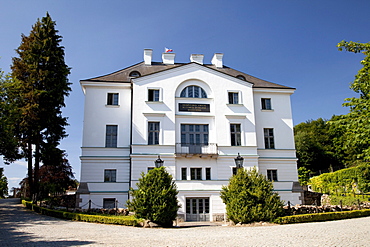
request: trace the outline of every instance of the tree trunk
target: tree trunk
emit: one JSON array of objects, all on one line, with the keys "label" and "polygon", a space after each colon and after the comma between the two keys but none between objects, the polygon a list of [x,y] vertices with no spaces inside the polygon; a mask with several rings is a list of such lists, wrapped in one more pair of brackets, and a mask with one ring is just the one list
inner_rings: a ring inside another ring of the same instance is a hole
[{"label": "tree trunk", "polygon": [[31,198],[32,200],[33,198],[34,191],[33,176],[33,172],[32,155],[32,145],[31,141],[28,141],[27,155],[28,167],[28,178],[29,190],[29,194]]},{"label": "tree trunk", "polygon": [[34,188],[35,200],[36,202],[39,198],[39,179],[40,155],[40,143],[39,136],[36,140],[35,151],[35,161],[34,178]]}]

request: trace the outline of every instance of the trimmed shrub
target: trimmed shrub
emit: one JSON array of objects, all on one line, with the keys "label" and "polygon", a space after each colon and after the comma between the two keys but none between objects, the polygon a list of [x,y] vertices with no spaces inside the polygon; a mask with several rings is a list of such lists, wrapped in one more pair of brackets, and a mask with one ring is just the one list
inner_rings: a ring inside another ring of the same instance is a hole
[{"label": "trimmed shrub", "polygon": [[127,204],[129,210],[135,212],[135,215],[139,218],[143,218],[164,227],[169,227],[173,226],[173,222],[177,216],[177,211],[179,207],[177,197],[178,191],[175,183],[172,177],[165,169],[165,167],[160,167],[149,171],[146,175],[142,173],[137,185],[139,189],[135,190],[131,189],[130,192],[134,199],[128,201]]},{"label": "trimmed shrub", "polygon": [[322,193],[331,194],[352,193],[366,193],[370,192],[370,165],[366,164],[362,164],[355,167],[339,170],[335,172],[329,173],[325,173],[315,177],[311,178],[308,184],[311,185],[313,190]]},{"label": "trimmed shrub", "polygon": [[339,212],[322,213],[314,214],[310,214],[296,215],[290,216],[280,217],[273,221],[275,222],[273,223],[282,224],[302,223],[309,222],[314,222],[327,221],[345,219],[363,217],[370,216],[370,209],[365,209],[367,210],[358,210]]},{"label": "trimmed shrub", "polygon": [[113,224],[131,226],[139,226],[143,221],[142,219],[138,219],[133,216],[108,216],[96,215],[92,215],[77,213],[68,212],[44,208],[23,200],[22,203],[29,209],[41,214],[58,218],[71,220],[88,222],[95,223]]},{"label": "trimmed shrub", "polygon": [[278,217],[283,215],[283,203],[277,193],[273,192],[273,186],[272,182],[267,180],[265,176],[257,172],[257,168],[252,168],[251,170],[239,169],[236,175],[232,176],[228,186],[222,186],[221,198],[226,205],[226,209],[228,218],[235,223],[248,223],[262,221],[272,221]]}]

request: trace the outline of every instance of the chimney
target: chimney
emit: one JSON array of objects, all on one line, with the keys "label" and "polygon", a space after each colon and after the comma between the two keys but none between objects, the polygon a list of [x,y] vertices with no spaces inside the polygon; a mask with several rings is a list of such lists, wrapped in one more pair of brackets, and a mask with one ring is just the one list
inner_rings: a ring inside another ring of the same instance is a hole
[{"label": "chimney", "polygon": [[203,61],[204,55],[202,54],[191,54],[190,59],[191,62],[195,62],[200,64],[203,65]]},{"label": "chimney", "polygon": [[162,58],[163,64],[174,64],[175,54],[176,53],[162,53]]},{"label": "chimney", "polygon": [[217,67],[218,68],[222,68],[223,66],[223,60],[222,62],[223,56],[225,54],[221,53],[215,53],[211,61],[211,63]]},{"label": "chimney", "polygon": [[144,61],[145,65],[151,65],[152,57],[153,50],[151,49],[144,49]]}]

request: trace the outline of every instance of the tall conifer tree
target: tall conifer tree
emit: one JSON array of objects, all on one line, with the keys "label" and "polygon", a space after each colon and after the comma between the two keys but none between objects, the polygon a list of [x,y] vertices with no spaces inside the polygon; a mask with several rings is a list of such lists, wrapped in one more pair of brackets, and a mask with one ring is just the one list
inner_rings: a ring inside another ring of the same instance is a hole
[{"label": "tall conifer tree", "polygon": [[[66,64],[64,58],[64,47],[60,45],[62,39],[55,27],[55,23],[47,12],[46,16],[36,22],[28,36],[22,35],[22,40],[21,44],[16,51],[20,57],[13,58],[12,73],[14,81],[10,86],[12,92],[11,96],[15,98],[14,103],[19,114],[15,124],[17,125],[16,134],[19,140],[24,156],[28,162],[28,179],[31,190],[33,196],[37,195],[39,180],[39,168],[42,157],[41,153],[48,150],[45,146],[52,146],[57,147],[62,139],[67,136],[65,129],[67,125],[67,118],[62,116],[62,107],[65,107],[64,98],[69,95],[71,89],[67,77],[70,73],[70,69]],[[34,158],[34,171],[32,173],[33,163]]]}]

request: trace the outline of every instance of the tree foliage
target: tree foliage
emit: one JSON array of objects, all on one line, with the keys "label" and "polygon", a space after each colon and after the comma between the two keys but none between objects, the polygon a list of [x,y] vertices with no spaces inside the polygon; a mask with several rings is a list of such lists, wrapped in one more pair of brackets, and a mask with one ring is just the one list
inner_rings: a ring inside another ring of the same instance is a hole
[{"label": "tree foliage", "polygon": [[[67,126],[67,118],[62,116],[62,108],[65,107],[64,98],[69,95],[71,89],[67,77],[70,71],[64,60],[64,47],[60,45],[61,37],[55,27],[55,23],[48,14],[40,20],[39,19],[33,27],[28,37],[22,34],[22,42],[16,51],[19,57],[13,58],[12,71],[12,80],[6,83],[3,87],[6,91],[6,105],[9,109],[4,117],[5,126],[10,130],[10,126],[13,126],[10,133],[16,139],[17,147],[22,149],[21,155],[28,161],[28,180],[32,195],[37,194],[38,190],[40,161],[42,161],[43,152],[47,152],[50,146],[56,148],[59,144],[60,140],[66,137],[65,126]],[[5,159],[13,161],[12,157],[5,154]],[[34,161],[34,173],[33,170],[33,159]]]},{"label": "tree foliage", "polygon": [[8,195],[8,182],[6,177],[3,172],[4,170],[4,168],[0,168],[0,198],[3,198]]},{"label": "tree foliage", "polygon": [[4,72],[0,68],[0,155],[4,155],[4,160],[6,164],[13,162],[21,157],[19,153],[17,140],[14,135],[15,126],[12,123],[12,119],[9,117],[11,112],[13,111],[12,106],[13,106],[9,99],[9,91],[8,86],[12,81],[11,75],[5,75]]},{"label": "tree foliage", "polygon": [[361,63],[363,66],[358,72],[350,86],[353,91],[359,94],[359,96],[345,99],[347,101],[342,105],[350,108],[350,112],[348,113],[329,123],[344,131],[343,138],[343,148],[353,154],[352,160],[355,159],[359,159],[367,162],[370,158],[370,82],[370,43],[363,43],[342,41],[338,44],[338,48],[340,51],[344,50],[355,53],[363,53],[365,56]]},{"label": "tree foliage", "polygon": [[277,193],[273,192],[273,185],[271,181],[268,181],[264,175],[258,173],[257,168],[250,169],[252,170],[239,169],[236,175],[232,176],[228,186],[222,186],[221,198],[226,205],[226,209],[228,218],[235,223],[249,223],[259,221],[271,221],[283,214],[283,203]]},{"label": "tree foliage", "polygon": [[138,189],[136,190],[131,189],[130,194],[134,197],[126,203],[130,211],[134,211],[136,216],[139,218],[143,218],[165,227],[169,227],[173,225],[173,220],[175,220],[177,216],[177,211],[179,207],[177,197],[178,191],[172,177],[165,169],[165,167],[160,167],[149,171],[146,175],[142,173],[137,185]]},{"label": "tree foliage", "polygon": [[[297,163],[299,168],[304,167],[309,170],[314,174],[320,174],[323,172],[327,172],[334,168],[335,169],[343,168],[341,148],[341,138],[342,134],[340,129],[336,129],[329,125],[327,120],[320,118],[316,120],[311,120],[298,124],[294,128],[295,143],[298,161]],[[333,115],[332,119],[336,119],[338,117]]]},{"label": "tree foliage", "polygon": [[52,146],[51,145],[50,149],[42,153],[42,158],[43,164],[40,168],[40,172],[39,176],[40,180],[40,189],[39,193],[41,198],[46,198],[49,194],[54,195],[64,192],[68,189],[69,186],[76,186],[73,173],[72,168],[68,161],[67,156],[64,151]]}]

